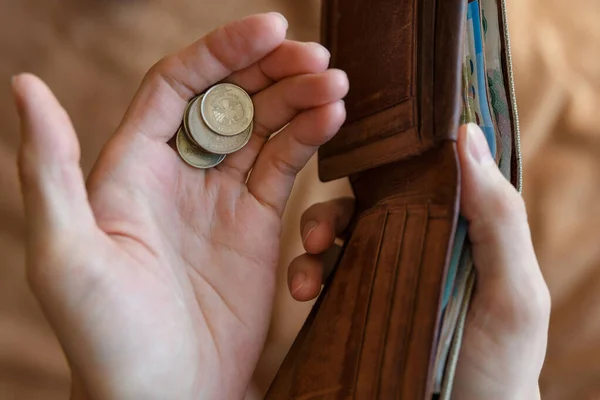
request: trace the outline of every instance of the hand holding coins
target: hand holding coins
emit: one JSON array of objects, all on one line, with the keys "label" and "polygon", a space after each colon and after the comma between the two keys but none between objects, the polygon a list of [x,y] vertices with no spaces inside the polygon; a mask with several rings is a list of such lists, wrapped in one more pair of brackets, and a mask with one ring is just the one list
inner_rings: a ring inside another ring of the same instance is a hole
[{"label": "hand holding coins", "polygon": [[[77,136],[64,111],[48,87],[32,76],[17,76],[13,84],[17,109],[22,119],[22,138],[19,159],[27,227],[28,276],[63,344],[67,358],[73,360],[74,392],[93,393],[105,398],[176,399],[198,398],[223,399],[244,398],[265,344],[272,314],[284,212],[296,175],[322,145],[334,135],[345,120],[343,98],[348,90],[347,76],[341,71],[328,69],[329,54],[319,45],[285,40],[287,23],[279,14],[262,14],[235,21],[210,33],[155,64],[144,77],[117,130],[102,151],[86,181],[80,167]],[[251,103],[242,91],[229,85],[211,86],[227,81],[253,92]],[[177,144],[183,157],[199,168],[208,168],[226,157],[216,168],[197,170],[179,159]],[[181,125],[179,143],[174,136]]]},{"label": "hand holding coins", "polygon": [[213,86],[203,93],[191,99],[184,113],[183,122],[176,135],[176,147],[179,154],[186,163],[195,168],[205,169],[214,167],[222,162],[226,156],[243,148],[248,142],[252,134],[253,128],[254,108],[251,97],[241,87],[228,83],[222,83]]}]

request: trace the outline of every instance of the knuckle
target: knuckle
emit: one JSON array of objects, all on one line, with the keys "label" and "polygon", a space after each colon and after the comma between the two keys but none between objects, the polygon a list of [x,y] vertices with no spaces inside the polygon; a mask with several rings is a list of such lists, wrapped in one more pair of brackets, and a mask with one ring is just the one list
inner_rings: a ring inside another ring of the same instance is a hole
[{"label": "knuckle", "polygon": [[95,267],[91,264],[98,264],[91,261],[86,253],[86,246],[82,246],[81,240],[72,234],[68,234],[60,238],[43,242],[28,248],[27,258],[26,279],[28,284],[34,293],[39,294],[66,290],[64,285],[75,285],[93,288],[99,285],[105,278],[101,268]]},{"label": "knuckle", "polygon": [[493,214],[499,219],[504,221],[511,220],[522,222],[527,220],[527,215],[525,203],[523,197],[508,183],[502,185],[497,191],[495,196],[491,200],[491,206]]},{"label": "knuckle", "polygon": [[319,214],[319,210],[323,207],[323,203],[319,202],[311,205],[304,211],[302,217],[304,218],[308,218],[315,215]]},{"label": "knuckle", "polygon": [[353,214],[355,210],[356,201],[354,197],[348,196],[343,196],[345,197],[340,197],[336,199],[338,209],[341,213],[343,215]]},{"label": "knuckle", "polygon": [[253,135],[256,135],[264,140],[265,140],[271,135],[272,131],[271,129],[261,123],[261,122],[257,120],[255,121],[254,122],[253,131]]},{"label": "knuckle", "polygon": [[352,214],[353,216],[355,205],[355,199],[351,197],[347,196],[345,197],[340,197],[322,202],[316,203],[307,208],[303,215],[303,221],[310,219],[315,220],[321,220],[335,224],[337,224],[341,221],[347,221]]},{"label": "knuckle", "polygon": [[506,315],[506,319],[513,331],[517,332],[530,331],[536,331],[542,329],[547,329],[550,316],[551,304],[551,300],[550,293],[543,279],[536,279],[529,282],[523,282],[511,290],[512,296],[503,297],[506,299],[502,302]]},{"label": "knuckle", "polygon": [[282,157],[274,155],[271,160],[273,167],[281,174],[286,177],[295,177],[299,173],[300,169],[295,165],[286,160]]},{"label": "knuckle", "polygon": [[171,54],[164,57],[150,67],[146,74],[145,79],[148,81],[156,81],[167,75],[167,71],[169,71],[173,63]]},{"label": "knuckle", "polygon": [[521,312],[518,314],[519,322],[523,327],[538,328],[546,325],[549,318],[550,308],[550,299],[548,291],[539,288],[529,293],[529,294],[525,300],[524,305],[521,309]]},{"label": "knuckle", "polygon": [[66,263],[63,255],[67,253],[59,248],[54,241],[50,241],[42,245],[28,250],[26,274],[27,282],[34,292],[44,291],[49,285],[60,280],[61,271]]},{"label": "knuckle", "polygon": [[349,219],[349,216],[353,213],[354,209],[354,199],[347,197],[340,197],[329,202],[327,212],[330,216],[330,219],[335,220],[337,224],[337,222]]},{"label": "knuckle", "polygon": [[195,93],[194,89],[187,84],[184,80],[177,78],[181,75],[182,67],[181,60],[175,55],[168,55],[157,62],[149,69],[144,78],[144,84],[148,85],[151,87],[158,87],[165,84],[171,88],[184,100],[188,101],[190,97]]},{"label": "knuckle", "polygon": [[551,295],[549,289],[545,283],[537,284],[537,288],[534,292],[531,303],[535,313],[535,315],[542,319],[542,321],[548,321],[550,316],[551,308]]},{"label": "knuckle", "polygon": [[243,26],[239,26],[243,21],[236,24],[232,24],[223,26],[218,29],[215,36],[216,40],[207,40],[207,49],[219,63],[223,65],[227,70],[231,71],[236,70],[247,64],[246,56],[248,47],[248,35],[244,34]]}]

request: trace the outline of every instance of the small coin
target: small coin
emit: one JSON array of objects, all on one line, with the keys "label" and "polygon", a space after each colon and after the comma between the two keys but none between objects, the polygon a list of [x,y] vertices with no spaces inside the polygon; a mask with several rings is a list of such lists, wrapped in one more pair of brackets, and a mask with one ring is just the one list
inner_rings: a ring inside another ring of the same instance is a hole
[{"label": "small coin", "polygon": [[201,103],[204,95],[201,95],[191,101],[185,116],[184,121],[185,128],[194,143],[203,149],[211,153],[218,154],[229,154],[239,150],[247,144],[252,134],[253,128],[253,121],[251,120],[249,126],[240,134],[233,136],[223,136],[212,131],[205,123],[200,113]]},{"label": "small coin", "polygon": [[206,92],[201,103],[201,114],[204,121],[211,130],[218,134],[228,136],[234,136],[243,133],[250,125],[254,117],[254,109],[252,100],[248,93],[238,86],[227,83],[214,85]]},{"label": "small coin", "polygon": [[193,136],[190,132],[189,126],[188,124],[189,114],[191,106],[201,95],[198,95],[191,99],[188,103],[184,112],[183,123],[183,128],[188,138],[191,142],[197,146],[199,146],[199,145],[195,140]]},{"label": "small coin", "polygon": [[204,151],[192,143],[182,127],[180,127],[177,133],[176,141],[176,145],[178,152],[183,160],[192,167],[204,169],[211,168],[219,164],[225,159],[226,155],[212,154]]}]

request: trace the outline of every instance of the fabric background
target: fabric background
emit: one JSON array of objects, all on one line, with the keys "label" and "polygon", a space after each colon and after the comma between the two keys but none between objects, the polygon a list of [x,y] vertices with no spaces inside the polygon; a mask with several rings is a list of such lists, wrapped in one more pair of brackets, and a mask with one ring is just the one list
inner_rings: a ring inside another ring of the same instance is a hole
[{"label": "fabric background", "polygon": [[[221,23],[252,13],[273,10],[283,12],[290,21],[289,38],[317,42],[320,9],[318,0],[136,0],[0,0],[0,180],[0,399],[68,399],[69,372],[57,342],[24,282],[24,221],[15,163],[18,140],[18,126],[9,90],[10,77],[17,72],[32,71],[47,81],[70,114],[81,139],[83,172],[88,173],[104,142],[116,127],[146,70],[165,54],[178,50]],[[521,0],[510,3],[509,10],[525,164],[525,190],[535,246],[554,300],[548,356],[541,382],[544,399],[600,399],[600,248],[598,241],[600,226],[600,137],[599,126],[600,78],[599,26],[600,4],[594,0]],[[295,303],[287,293],[285,269],[290,260],[301,253],[299,214],[312,203],[350,192],[345,181],[322,184],[317,180],[315,160],[301,173],[285,216],[279,286],[271,332],[256,375],[256,398],[265,389],[310,309],[310,304]]]}]

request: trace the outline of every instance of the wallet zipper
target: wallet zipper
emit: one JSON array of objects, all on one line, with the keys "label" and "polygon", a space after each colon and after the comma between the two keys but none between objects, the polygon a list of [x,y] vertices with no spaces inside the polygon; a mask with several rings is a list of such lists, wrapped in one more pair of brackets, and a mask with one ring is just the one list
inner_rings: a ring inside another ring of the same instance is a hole
[{"label": "wallet zipper", "polygon": [[500,0],[502,12],[502,19],[504,43],[506,50],[507,67],[509,78],[509,88],[511,100],[511,104],[513,115],[515,131],[515,142],[517,162],[517,181],[516,183],[518,192],[521,193],[523,185],[523,169],[521,147],[521,143],[519,122],[514,80],[510,40],[510,36],[508,26],[507,0]]}]

